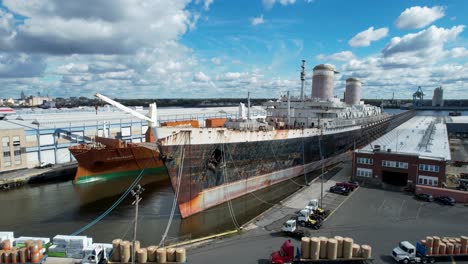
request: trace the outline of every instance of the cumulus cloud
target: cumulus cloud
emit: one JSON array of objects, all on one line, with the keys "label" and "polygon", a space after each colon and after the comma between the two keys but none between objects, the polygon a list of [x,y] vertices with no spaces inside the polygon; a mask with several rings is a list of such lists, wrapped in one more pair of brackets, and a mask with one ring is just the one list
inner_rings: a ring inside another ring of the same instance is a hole
[{"label": "cumulus cloud", "polygon": [[[297,1],[295,0],[262,0],[263,5],[266,9],[270,9],[277,3],[278,3],[283,6],[284,6],[288,5],[293,4]],[[306,2],[310,3],[309,1]]]},{"label": "cumulus cloud", "polygon": [[369,27],[368,29],[361,32],[357,34],[348,42],[350,46],[355,47],[370,46],[371,42],[379,40],[387,36],[389,29],[385,27],[374,30],[374,27]]},{"label": "cumulus cloud", "polygon": [[417,33],[412,34],[408,34],[402,37],[395,37],[387,44],[383,50],[383,55],[388,56],[399,53],[408,53],[421,52],[425,54],[434,56],[436,52],[440,53],[443,49],[444,44],[449,41],[453,40],[464,30],[464,26],[460,25],[461,26],[455,26],[449,29],[441,28],[434,26],[428,28]]},{"label": "cumulus cloud", "polygon": [[206,82],[210,81],[210,78],[202,72],[196,72],[193,78],[194,83],[195,82]]},{"label": "cumulus cloud", "polygon": [[394,24],[399,28],[404,29],[415,29],[424,27],[443,17],[445,15],[444,8],[440,6],[435,6],[431,8],[425,6],[423,7],[419,6],[415,6],[410,8],[405,9],[400,15]]},{"label": "cumulus cloud", "polygon": [[212,63],[216,65],[220,65],[221,63],[221,59],[217,57],[213,57],[211,60]]},{"label": "cumulus cloud", "polygon": [[451,48],[450,53],[451,57],[456,58],[468,57],[468,50],[466,48],[462,47],[457,47],[452,49]]},{"label": "cumulus cloud", "polygon": [[43,57],[38,55],[30,55],[22,53],[12,53],[14,54],[0,53],[0,78],[27,78],[32,77],[39,76],[43,74],[47,66]]},{"label": "cumulus cloud", "polygon": [[[25,17],[23,23],[17,26],[13,23],[2,23],[2,31],[12,33],[0,35],[0,49],[8,51],[33,52],[55,54],[131,54],[143,46],[153,45],[153,43],[161,42],[175,39],[186,32],[192,23],[194,15],[185,9],[187,2],[182,0],[163,0],[159,1],[143,0],[110,0],[98,1],[86,0],[75,2],[56,0],[47,1],[37,0],[26,1],[16,0],[6,0],[2,3],[11,11]],[[10,13],[2,14],[2,20],[9,20]]]},{"label": "cumulus cloud", "polygon": [[330,60],[331,61],[349,61],[355,58],[354,54],[350,51],[342,51],[329,55],[319,54],[316,58],[319,60],[326,61]]},{"label": "cumulus cloud", "polygon": [[220,75],[215,78],[219,81],[231,81],[239,79],[239,78],[245,74],[238,72],[227,72],[225,73]]},{"label": "cumulus cloud", "polygon": [[264,22],[263,14],[258,17],[253,18],[251,21],[251,25],[255,26],[261,24],[265,23]]}]

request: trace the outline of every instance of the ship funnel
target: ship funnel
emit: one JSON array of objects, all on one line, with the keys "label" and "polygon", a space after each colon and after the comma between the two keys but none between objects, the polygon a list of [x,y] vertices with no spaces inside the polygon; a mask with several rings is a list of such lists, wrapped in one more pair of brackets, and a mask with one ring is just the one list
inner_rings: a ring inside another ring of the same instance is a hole
[{"label": "ship funnel", "polygon": [[351,105],[356,105],[360,103],[362,91],[362,83],[359,79],[355,78],[348,78],[346,81],[346,85],[345,92],[346,96],[345,97],[345,103]]},{"label": "ship funnel", "polygon": [[149,122],[150,127],[156,127],[157,125],[157,107],[156,103],[151,103],[149,106],[148,114],[150,119],[151,119],[151,122]]},{"label": "ship funnel", "polygon": [[338,73],[333,65],[325,64],[321,64],[314,67],[313,70],[312,94],[312,98],[316,98],[320,100],[325,100],[329,101],[333,100],[334,96],[334,73]]},{"label": "ship funnel", "polygon": [[239,113],[238,115],[240,119],[246,119],[246,111],[245,104],[241,103],[239,105]]}]

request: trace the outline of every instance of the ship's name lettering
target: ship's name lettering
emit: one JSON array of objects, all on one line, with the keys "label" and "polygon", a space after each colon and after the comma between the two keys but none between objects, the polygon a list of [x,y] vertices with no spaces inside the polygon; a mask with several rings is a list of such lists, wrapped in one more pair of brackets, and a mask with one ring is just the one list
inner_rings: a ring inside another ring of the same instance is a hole
[{"label": "ship's name lettering", "polygon": [[133,157],[130,155],[126,155],[128,156],[124,156],[112,157],[107,158],[107,160],[113,160],[128,159]]}]

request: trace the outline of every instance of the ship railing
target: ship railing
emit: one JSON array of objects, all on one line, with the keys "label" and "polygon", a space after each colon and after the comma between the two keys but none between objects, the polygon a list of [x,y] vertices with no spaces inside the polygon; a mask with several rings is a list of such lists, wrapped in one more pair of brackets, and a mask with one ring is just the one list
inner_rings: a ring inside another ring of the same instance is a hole
[{"label": "ship railing", "polygon": [[[167,122],[187,120],[196,120],[203,121],[209,118],[231,118],[236,119],[240,118],[238,111],[231,111],[227,112],[223,111],[224,112],[212,113],[202,113],[186,114],[166,115],[162,115],[158,117],[159,121],[162,122]],[[266,115],[266,111],[264,110],[252,110],[250,111],[252,119],[253,118],[260,117],[265,117]]]}]

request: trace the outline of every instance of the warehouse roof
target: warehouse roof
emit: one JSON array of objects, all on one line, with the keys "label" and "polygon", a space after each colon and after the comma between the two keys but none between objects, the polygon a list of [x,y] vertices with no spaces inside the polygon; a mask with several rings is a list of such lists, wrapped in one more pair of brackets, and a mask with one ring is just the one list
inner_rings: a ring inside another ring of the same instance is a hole
[{"label": "warehouse roof", "polygon": [[[143,122],[146,126],[146,121],[142,121],[113,107],[107,107],[99,108],[97,115],[94,107],[82,107],[84,108],[61,109],[41,109],[37,108],[21,109],[15,109],[16,113],[8,116],[3,120],[0,120],[0,129],[37,129],[37,122],[41,129],[54,128],[64,128],[68,127],[101,125],[105,122],[114,124],[123,123],[138,123]],[[182,120],[200,118],[204,119],[210,117],[223,117],[227,114],[235,115],[238,111],[238,107],[212,107],[208,108],[158,108],[158,118],[161,122],[169,120]],[[252,111],[263,111],[253,106]],[[147,115],[147,109],[141,111],[141,113]]]},{"label": "warehouse roof", "polygon": [[430,158],[450,160],[451,158],[450,150],[446,125],[443,122],[443,118],[431,116],[416,116],[371,143],[357,152],[372,152],[374,147],[378,144],[383,151],[390,149],[393,153],[414,154],[424,158]]},{"label": "warehouse roof", "polygon": [[468,116],[450,116],[446,118],[446,122],[449,123],[453,123],[468,124]]}]

